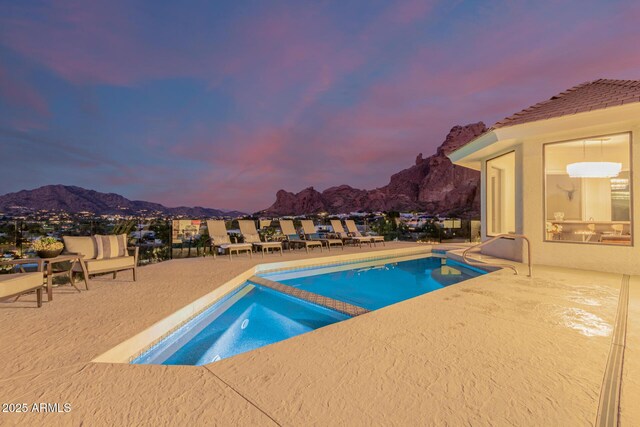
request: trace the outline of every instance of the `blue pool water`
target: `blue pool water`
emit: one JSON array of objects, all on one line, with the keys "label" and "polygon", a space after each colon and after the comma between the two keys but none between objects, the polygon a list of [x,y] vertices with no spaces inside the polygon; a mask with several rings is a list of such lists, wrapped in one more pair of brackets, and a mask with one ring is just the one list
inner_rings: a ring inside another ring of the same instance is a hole
[{"label": "blue pool water", "polygon": [[435,257],[431,257],[406,261],[303,277],[285,279],[286,275],[269,275],[268,277],[281,283],[372,310],[377,309],[411,298],[484,274],[485,272],[456,262]]},{"label": "blue pool water", "polygon": [[136,364],[197,365],[206,364],[295,336],[349,318],[349,316],[258,286],[246,285],[240,291],[249,291],[225,310],[225,301],[215,305],[188,323],[157,346],[132,362]]},{"label": "blue pool water", "polygon": [[[308,332],[349,318],[349,316],[255,284],[247,283],[191,320],[133,361],[136,364],[197,365],[206,364]],[[373,310],[442,288],[485,273],[485,272],[450,260],[444,261],[437,256],[403,261],[383,261],[262,274],[265,278],[321,295]]]}]

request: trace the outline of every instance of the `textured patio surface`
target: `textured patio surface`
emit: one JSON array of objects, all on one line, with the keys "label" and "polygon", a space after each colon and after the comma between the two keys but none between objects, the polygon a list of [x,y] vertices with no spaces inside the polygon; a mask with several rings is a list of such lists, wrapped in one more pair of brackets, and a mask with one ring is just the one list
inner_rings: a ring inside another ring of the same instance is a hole
[{"label": "textured patio surface", "polygon": [[[602,382],[610,347],[622,275],[536,266],[533,279],[512,276],[509,272],[493,273],[244,354],[202,367],[156,366],[90,363],[95,357],[203,295],[255,263],[284,260],[278,255],[253,258],[177,260],[139,269],[140,280],[134,284],[126,273],[113,280],[107,277],[91,281],[92,289],[79,294],[68,288],[56,289],[54,301],[36,309],[30,296],[17,304],[0,303],[0,403],[72,403],[70,413],[26,414],[0,414],[0,425],[311,425],[591,425],[595,422]],[[640,277],[631,277],[628,326],[622,388],[622,425],[640,425],[640,414],[637,403],[640,389]],[[298,259],[322,255],[287,252],[284,259]],[[369,250],[348,248],[345,253]]]}]

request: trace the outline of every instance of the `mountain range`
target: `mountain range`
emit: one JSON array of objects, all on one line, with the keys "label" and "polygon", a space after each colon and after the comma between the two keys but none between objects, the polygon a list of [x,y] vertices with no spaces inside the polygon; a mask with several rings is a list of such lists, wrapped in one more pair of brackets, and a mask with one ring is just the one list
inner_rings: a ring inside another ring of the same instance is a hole
[{"label": "mountain range", "polygon": [[480,173],[475,171],[452,164],[446,155],[469,142],[487,130],[483,121],[463,126],[453,126],[434,155],[424,158],[421,152],[417,157],[414,165],[391,176],[389,183],[385,186],[371,190],[357,189],[347,185],[332,187],[320,192],[311,187],[305,189],[296,194],[283,190],[277,191],[275,203],[260,213],[273,216],[284,215],[298,215],[323,212],[334,214],[339,213],[385,211],[422,211],[435,214],[465,217],[480,217]]},{"label": "mountain range", "polygon": [[[385,186],[371,190],[357,189],[347,185],[332,187],[320,192],[311,187],[296,193],[281,190],[277,192],[275,202],[268,208],[258,214],[268,216],[300,215],[324,212],[334,214],[338,213],[388,211],[420,211],[434,214],[464,217],[478,217],[480,213],[480,172],[453,165],[447,155],[488,130],[483,122],[461,126],[453,126],[434,155],[424,158],[421,152],[417,157],[414,165],[391,176],[389,183]],[[234,217],[246,215],[242,212],[200,207],[167,207],[161,204],[143,201],[131,200],[115,193],[104,193],[75,186],[48,185],[31,190],[24,190],[0,196],[0,212],[11,214],[46,210],[72,213],[89,212],[100,215],[105,214],[158,214],[170,216],[215,217],[229,216]]]},{"label": "mountain range", "polygon": [[62,211],[70,213],[89,212],[100,215],[107,214],[121,214],[130,215],[156,213],[169,216],[176,216],[180,215],[198,217],[243,216],[242,212],[199,207],[167,207],[161,204],[143,201],[130,200],[120,195],[112,193],[104,193],[75,186],[55,185],[48,185],[31,190],[24,190],[0,196],[0,212],[11,214],[44,210],[55,211]]}]

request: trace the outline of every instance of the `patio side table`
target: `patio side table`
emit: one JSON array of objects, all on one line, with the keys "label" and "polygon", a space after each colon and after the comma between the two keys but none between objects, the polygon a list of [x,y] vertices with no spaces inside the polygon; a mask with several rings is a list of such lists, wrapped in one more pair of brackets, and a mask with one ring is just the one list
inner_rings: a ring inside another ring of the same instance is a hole
[{"label": "patio side table", "polygon": [[[79,293],[80,291],[73,280],[72,273],[75,262],[79,263],[82,269],[84,278],[85,286],[87,290],[89,289],[88,284],[88,274],[85,265],[82,261],[84,257],[83,255],[75,254],[63,254],[56,257],[41,259],[45,266],[44,272],[47,283],[46,285],[47,289],[47,301],[51,301],[53,298],[53,277],[64,275],[68,276],[71,284]],[[58,271],[54,271],[53,266],[56,264],[64,263],[69,261],[70,265],[69,269],[65,269]],[[34,258],[39,260],[41,258]]]}]

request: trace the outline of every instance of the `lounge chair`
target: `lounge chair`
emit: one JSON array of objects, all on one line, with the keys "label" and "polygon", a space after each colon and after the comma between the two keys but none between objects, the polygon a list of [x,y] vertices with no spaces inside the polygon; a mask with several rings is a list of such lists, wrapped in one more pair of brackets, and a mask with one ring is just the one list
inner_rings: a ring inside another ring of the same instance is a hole
[{"label": "lounge chair", "polygon": [[[21,273],[11,274],[4,274],[0,275],[0,300],[14,296],[19,297],[20,295],[34,291],[36,291],[37,307],[42,307],[42,292],[45,286],[44,282],[43,267],[42,259],[38,263],[37,272],[24,272],[22,266],[20,267]],[[34,260],[25,259],[23,260],[12,260],[10,264],[14,265],[34,263]],[[0,261],[0,265],[10,263]]]},{"label": "lounge chair", "polygon": [[217,249],[220,248],[224,251],[228,251],[230,261],[232,258],[232,252],[236,252],[237,255],[241,252],[248,252],[251,259],[252,255],[252,249],[253,245],[249,243],[232,243],[228,234],[223,220],[207,220],[207,226],[210,238],[211,253],[212,252],[215,260],[216,257]]},{"label": "lounge chair", "polygon": [[270,250],[279,250],[282,256],[283,255],[282,248],[282,242],[262,242],[258,233],[255,226],[255,222],[252,220],[240,220],[238,221],[241,233],[244,239],[244,243],[250,243],[256,248],[261,250],[263,258],[265,251]]},{"label": "lounge chair", "polygon": [[333,230],[334,234],[345,242],[350,242],[359,246],[362,247],[362,243],[367,243],[371,246],[373,240],[369,238],[353,236],[345,231],[340,220],[334,219],[336,220],[330,220]]},{"label": "lounge chair", "polygon": [[280,220],[279,222],[282,232],[287,238],[290,247],[294,245],[304,246],[307,253],[309,253],[309,247],[320,247],[321,253],[323,245],[321,241],[315,240],[301,239],[296,231],[292,220]]},{"label": "lounge chair", "polygon": [[330,250],[331,245],[340,245],[344,251],[344,243],[342,239],[332,238],[320,238],[319,234],[317,233],[316,228],[312,220],[302,220],[301,222],[306,238],[312,241],[318,241],[325,245]]},{"label": "lounge chair", "polygon": [[385,246],[384,240],[384,236],[372,235],[363,236],[357,228],[355,222],[352,220],[345,220],[345,224],[349,233],[355,237],[361,237],[370,238],[375,246],[376,242],[382,242],[383,246]]}]

